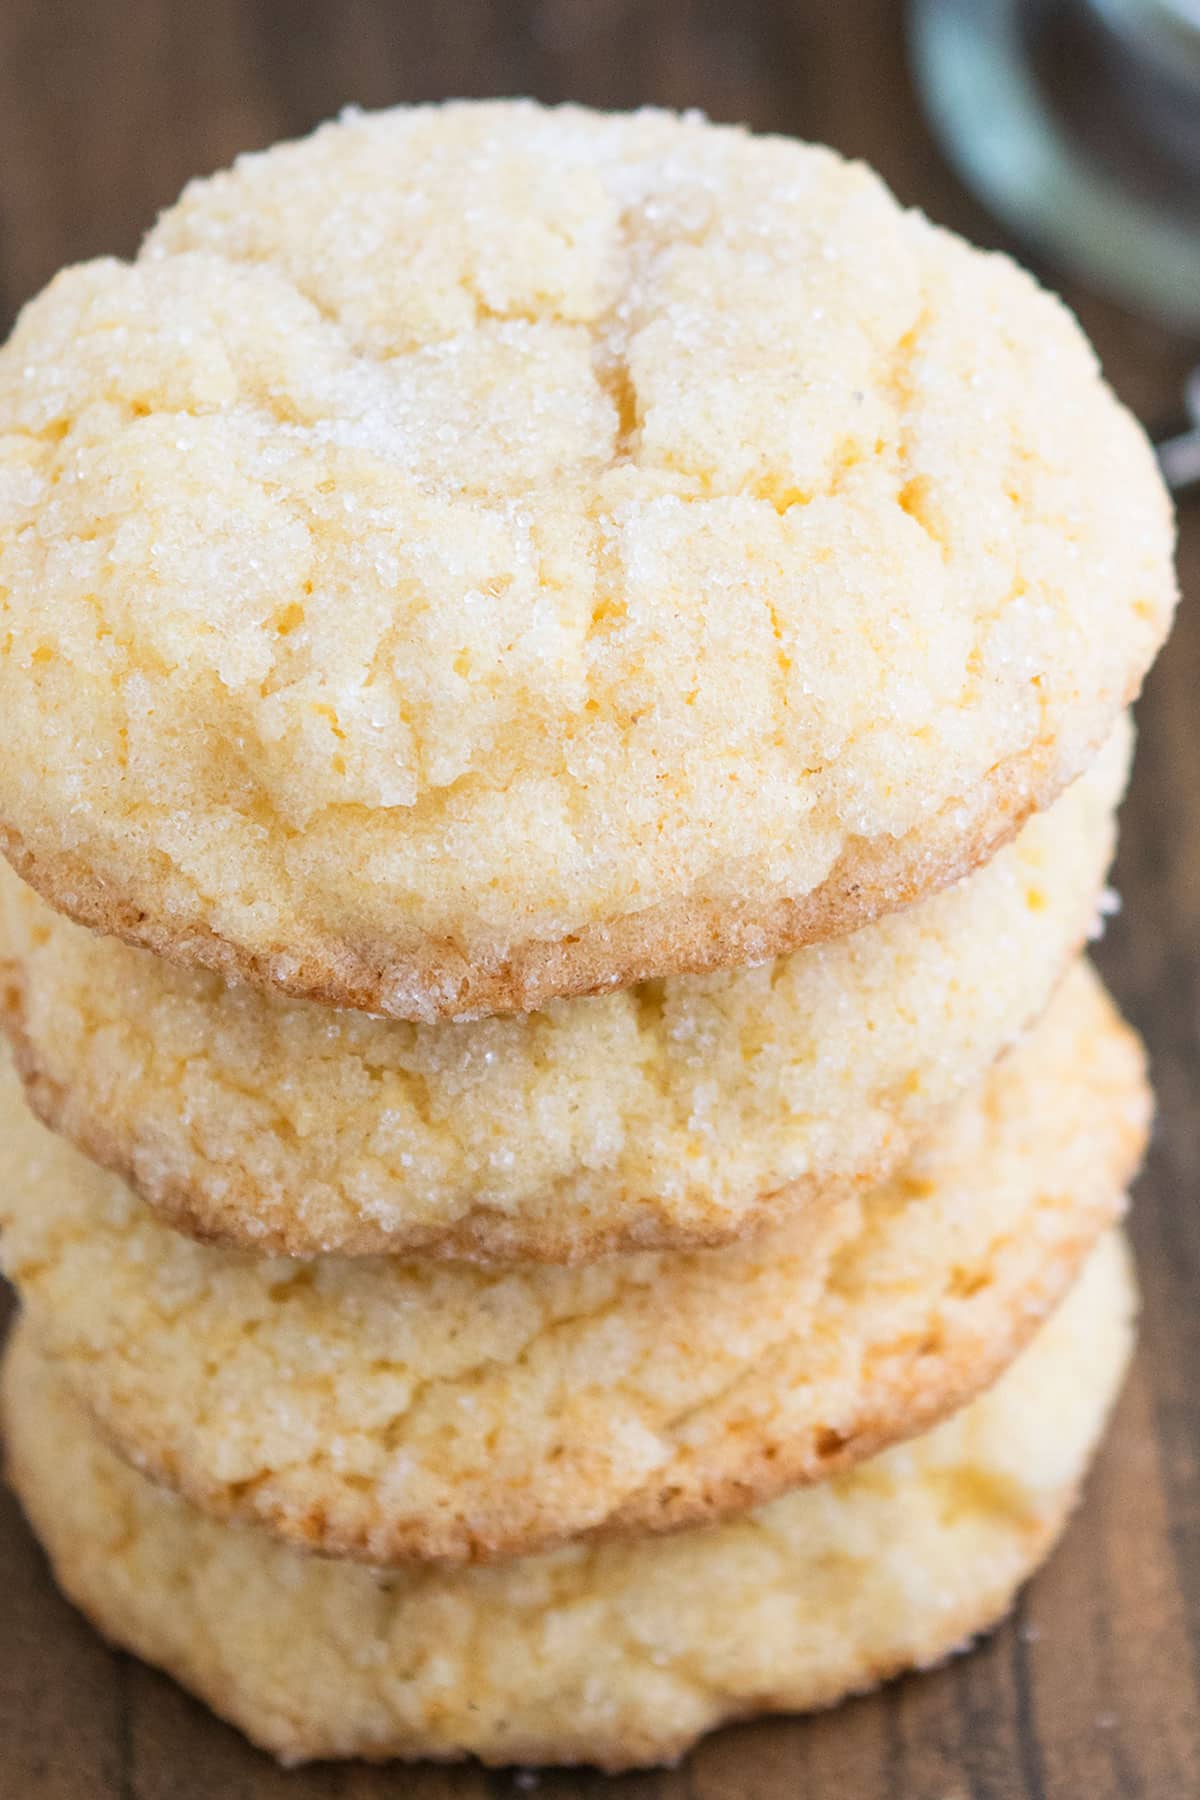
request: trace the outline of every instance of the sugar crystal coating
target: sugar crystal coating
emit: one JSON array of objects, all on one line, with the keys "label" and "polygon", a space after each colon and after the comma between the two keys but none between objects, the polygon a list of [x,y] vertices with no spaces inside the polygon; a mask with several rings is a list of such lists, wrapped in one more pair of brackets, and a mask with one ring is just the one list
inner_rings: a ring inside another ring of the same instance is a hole
[{"label": "sugar crystal coating", "polygon": [[[881,854],[914,836],[908,897],[947,878],[945,847],[921,861],[920,834],[962,806],[965,835],[988,779],[1011,765],[1017,812],[1051,797],[1104,739],[1164,633],[1173,600],[1169,510],[1144,438],[1108,392],[1070,316],[1003,257],[981,255],[896,204],[873,175],[825,150],[650,111],[623,117],[497,101],[356,115],[189,188],[129,265],[105,260],[63,273],[24,313],[0,361],[0,826],[8,853],[59,907],[169,953],[406,1018],[469,1010],[473,969],[488,1009],[530,1005],[577,985],[751,958],[756,918],[821,889],[847,852]],[[588,954],[508,981],[505,968],[578,937]],[[863,917],[895,901],[864,876],[854,900]],[[638,957],[602,934],[642,921]]]},{"label": "sugar crystal coating", "polygon": [[1084,966],[1072,970],[1049,1013],[888,1184],[715,1251],[615,1257],[581,1268],[489,1269],[379,1257],[299,1263],[194,1244],[163,1225],[122,1185],[27,1117],[12,1081],[0,1093],[0,1254],[38,1335],[113,1442],[137,1464],[217,1514],[260,1521],[288,1540],[381,1565],[414,1556],[449,1562],[517,1554],[585,1534],[638,1534],[725,1516],[793,1485],[817,1480],[928,1424],[994,1378],[1069,1284],[1091,1244],[1115,1216],[1144,1139],[1149,1103],[1139,1049]]},{"label": "sugar crystal coating", "polygon": [[722,1241],[821,1201],[841,1184],[886,1176],[939,1111],[982,1079],[989,1064],[1039,1013],[1092,924],[1114,836],[1112,809],[1126,776],[1129,733],[1121,729],[1088,772],[987,864],[953,888],[851,934],[755,968],[673,979],[549,1005],[543,1012],[461,1024],[411,1025],[290,999],[179,967],[64,920],[8,872],[0,872],[0,1023],[7,1024],[32,1105],[43,1119],[128,1180],[172,1221],[204,1237],[287,1254],[419,1252],[495,1261],[584,1261],[615,1249],[689,1247]]},{"label": "sugar crystal coating", "polygon": [[4,1420],[14,1483],[65,1590],[114,1642],[161,1665],[285,1762],[328,1756],[481,1757],[489,1763],[593,1761],[614,1769],[672,1760],[725,1718],[827,1705],[905,1668],[929,1666],[996,1621],[1061,1530],[1129,1358],[1135,1293],[1128,1258],[1115,1232],[1104,1238],[1061,1308],[993,1388],[934,1431],[827,1482],[711,1529],[644,1541],[579,1546],[482,1570],[377,1572],[300,1555],[254,1531],[225,1528],[153,1486],[107,1450],[23,1325],[5,1363]]}]

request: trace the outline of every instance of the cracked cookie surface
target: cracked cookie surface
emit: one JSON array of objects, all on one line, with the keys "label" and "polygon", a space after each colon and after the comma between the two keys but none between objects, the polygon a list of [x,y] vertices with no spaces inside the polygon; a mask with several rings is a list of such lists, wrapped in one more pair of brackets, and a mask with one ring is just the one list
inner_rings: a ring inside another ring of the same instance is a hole
[{"label": "cracked cookie surface", "polygon": [[4,1409],[10,1476],[65,1591],[113,1642],[163,1666],[266,1749],[289,1762],[318,1757],[480,1757],[491,1763],[592,1762],[614,1769],[672,1760],[724,1719],[821,1706],[957,1650],[1006,1611],[1016,1588],[1047,1553],[1068,1514],[1127,1361],[1135,1296],[1129,1262],[1116,1233],[1104,1238],[1060,1309],[992,1389],[933,1431],[825,1483],[708,1530],[660,1539],[574,1547],[488,1569],[383,1573],[303,1556],[256,1531],[219,1525],[152,1485],[112,1455],[71,1400],[69,1388],[20,1325],[4,1369]]},{"label": "cracked cookie surface", "polygon": [[828,1474],[928,1425],[994,1378],[1065,1289],[1097,1236],[1115,1217],[1142,1146],[1149,1108],[1139,1047],[1085,966],[1072,969],[1047,1015],[889,1183],[720,1250],[613,1258],[581,1268],[498,1270],[377,1258],[300,1263],[196,1245],[161,1224],[135,1196],[29,1117],[10,1078],[0,1121],[0,1253],[35,1330],[111,1440],[126,1456],[215,1514],[258,1521],[289,1541],[378,1564],[414,1557],[448,1562],[513,1555],[585,1535],[654,1533],[727,1515]]},{"label": "cracked cookie surface", "polygon": [[1029,277],[901,210],[873,175],[825,150],[651,111],[623,117],[494,102],[356,115],[189,188],[129,265],[106,260],[65,272],[26,309],[0,359],[0,840],[18,870],[60,909],[164,954],[338,1004],[414,1019],[532,1009],[559,995],[769,957],[896,908],[967,872],[1089,762],[1164,635],[1174,598],[1169,508],[1144,437],[1104,386],[1077,326]]},{"label": "cracked cookie surface", "polygon": [[0,865],[0,956],[13,958],[7,982],[0,962],[0,1006],[32,1106],[47,1123],[126,1179],[167,1218],[200,1238],[292,1255],[418,1252],[489,1262],[583,1262],[615,1250],[713,1245],[823,1201],[838,1187],[884,1178],[943,1107],[982,1080],[989,1063],[1039,1014],[1092,922],[1128,758],[1128,731],[1122,728],[1090,771],[984,867],[950,890],[854,933],[754,970],[676,978],[598,997],[552,1003],[543,1014],[433,1027],[381,1020],[231,985],[88,932],[55,913]]}]

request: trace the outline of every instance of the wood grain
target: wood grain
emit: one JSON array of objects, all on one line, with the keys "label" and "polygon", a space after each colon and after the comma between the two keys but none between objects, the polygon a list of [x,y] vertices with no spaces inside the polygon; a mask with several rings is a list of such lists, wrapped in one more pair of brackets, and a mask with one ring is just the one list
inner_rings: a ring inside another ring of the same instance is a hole
[{"label": "wood grain", "polygon": [[[1181,517],[1182,618],[1140,708],[1141,748],[1117,872],[1126,907],[1098,954],[1107,977],[1152,1046],[1162,1110],[1133,1217],[1145,1295],[1143,1347],[1081,1517],[1010,1623],[970,1657],[814,1720],[776,1722],[719,1733],[679,1770],[613,1782],[587,1774],[544,1774],[530,1790],[520,1776],[467,1770],[323,1768],[283,1775],[158,1675],[108,1651],[57,1595],[10,1498],[0,1500],[0,1795],[6,1800],[469,1800],[533,1792],[542,1800],[1139,1800],[1185,1800],[1200,1792],[1200,1129],[1200,805],[1200,499]],[[205,0],[0,0],[0,328],[63,261],[134,248],[141,230],[190,175],[221,165],[239,150],[303,131],[344,103],[522,91],[616,107],[653,99],[829,141],[875,162],[903,198],[985,243],[1002,237],[947,173],[920,119],[905,72],[900,9],[894,0],[647,0],[460,0],[451,6],[372,0]],[[1070,292],[1124,397],[1151,422],[1175,412],[1190,348],[1079,293]]]}]

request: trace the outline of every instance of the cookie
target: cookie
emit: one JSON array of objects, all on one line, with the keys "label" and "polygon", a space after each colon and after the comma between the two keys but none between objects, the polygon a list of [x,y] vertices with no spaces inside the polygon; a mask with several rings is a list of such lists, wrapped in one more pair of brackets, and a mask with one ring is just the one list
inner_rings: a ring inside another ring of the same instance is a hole
[{"label": "cookie", "polygon": [[1144,435],[1107,390],[1074,320],[1026,275],[902,210],[873,175],[826,150],[652,111],[622,117],[493,101],[356,115],[189,188],[129,265],[107,259],[65,272],[26,308],[0,360],[0,841],[19,873],[61,911],[169,957],[330,1003],[417,1021],[542,1008],[551,998],[765,959],[861,925],[964,875],[1084,768],[1139,685],[1174,606],[1170,507]]},{"label": "cookie", "polygon": [[1123,729],[1094,768],[980,872],[913,909],[759,969],[692,977],[551,1005],[546,1013],[458,1025],[415,1026],[273,997],[174,965],[69,923],[9,874],[0,876],[0,950],[14,959],[0,1002],[31,1103],[42,1119],[127,1180],[174,1223],[203,1239],[298,1256],[415,1251],[490,1261],[584,1262],[608,1251],[715,1244],[823,1198],[836,1185],[885,1177],[937,1111],[978,1081],[1000,1050],[1039,1013],[1090,923],[1113,840],[1113,810],[1128,766],[1128,732]]},{"label": "cookie", "polygon": [[215,1515],[253,1519],[296,1544],[381,1565],[412,1557],[447,1562],[520,1554],[588,1534],[659,1532],[723,1516],[830,1473],[926,1427],[987,1383],[1020,1348],[1116,1213],[1143,1141],[1148,1105],[1139,1047],[1081,966],[1037,1028],[889,1185],[800,1213],[786,1225],[720,1250],[614,1258],[584,1267],[499,1270],[381,1258],[300,1263],[196,1245],[163,1225],[114,1177],[101,1172],[27,1116],[11,1078],[0,1111],[0,1253],[37,1333],[116,1446],[129,1458]]},{"label": "cookie", "polygon": [[113,1643],[160,1665],[280,1759],[479,1756],[489,1763],[592,1762],[613,1769],[671,1761],[724,1719],[826,1706],[904,1669],[934,1664],[996,1621],[1052,1544],[1067,1517],[1129,1355],[1134,1294],[1131,1271],[1118,1236],[1106,1236],[1060,1309],[994,1388],[934,1431],[829,1481],[709,1530],[598,1546],[584,1544],[488,1569],[383,1573],[301,1555],[253,1530],[216,1524],[117,1460],[72,1401],[68,1385],[20,1326],[3,1375],[10,1476],[65,1592]]}]

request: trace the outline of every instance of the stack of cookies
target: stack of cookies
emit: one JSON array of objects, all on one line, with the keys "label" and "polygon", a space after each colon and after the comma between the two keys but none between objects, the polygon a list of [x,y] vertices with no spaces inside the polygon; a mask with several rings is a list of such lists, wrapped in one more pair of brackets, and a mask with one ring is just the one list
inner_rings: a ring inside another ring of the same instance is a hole
[{"label": "stack of cookies", "polygon": [[823,150],[676,117],[481,103],[354,116],[187,189],[134,261],[70,269],[27,308],[0,359],[0,651],[3,1012],[13,1057],[0,1094],[2,1258],[23,1302],[4,1381],[10,1475],[64,1588],[111,1639],[162,1665],[283,1759],[349,1755],[655,1763],[727,1717],[815,1706],[950,1652],[999,1617],[1066,1519],[1128,1355],[1133,1288],[1117,1221],[1150,1111],[1140,1049],[1077,954],[1097,921],[1131,746],[1124,712],[1170,622],[1170,513],[1145,440],[1105,387],[1074,321],[1025,275],[901,210],[872,174]]}]

